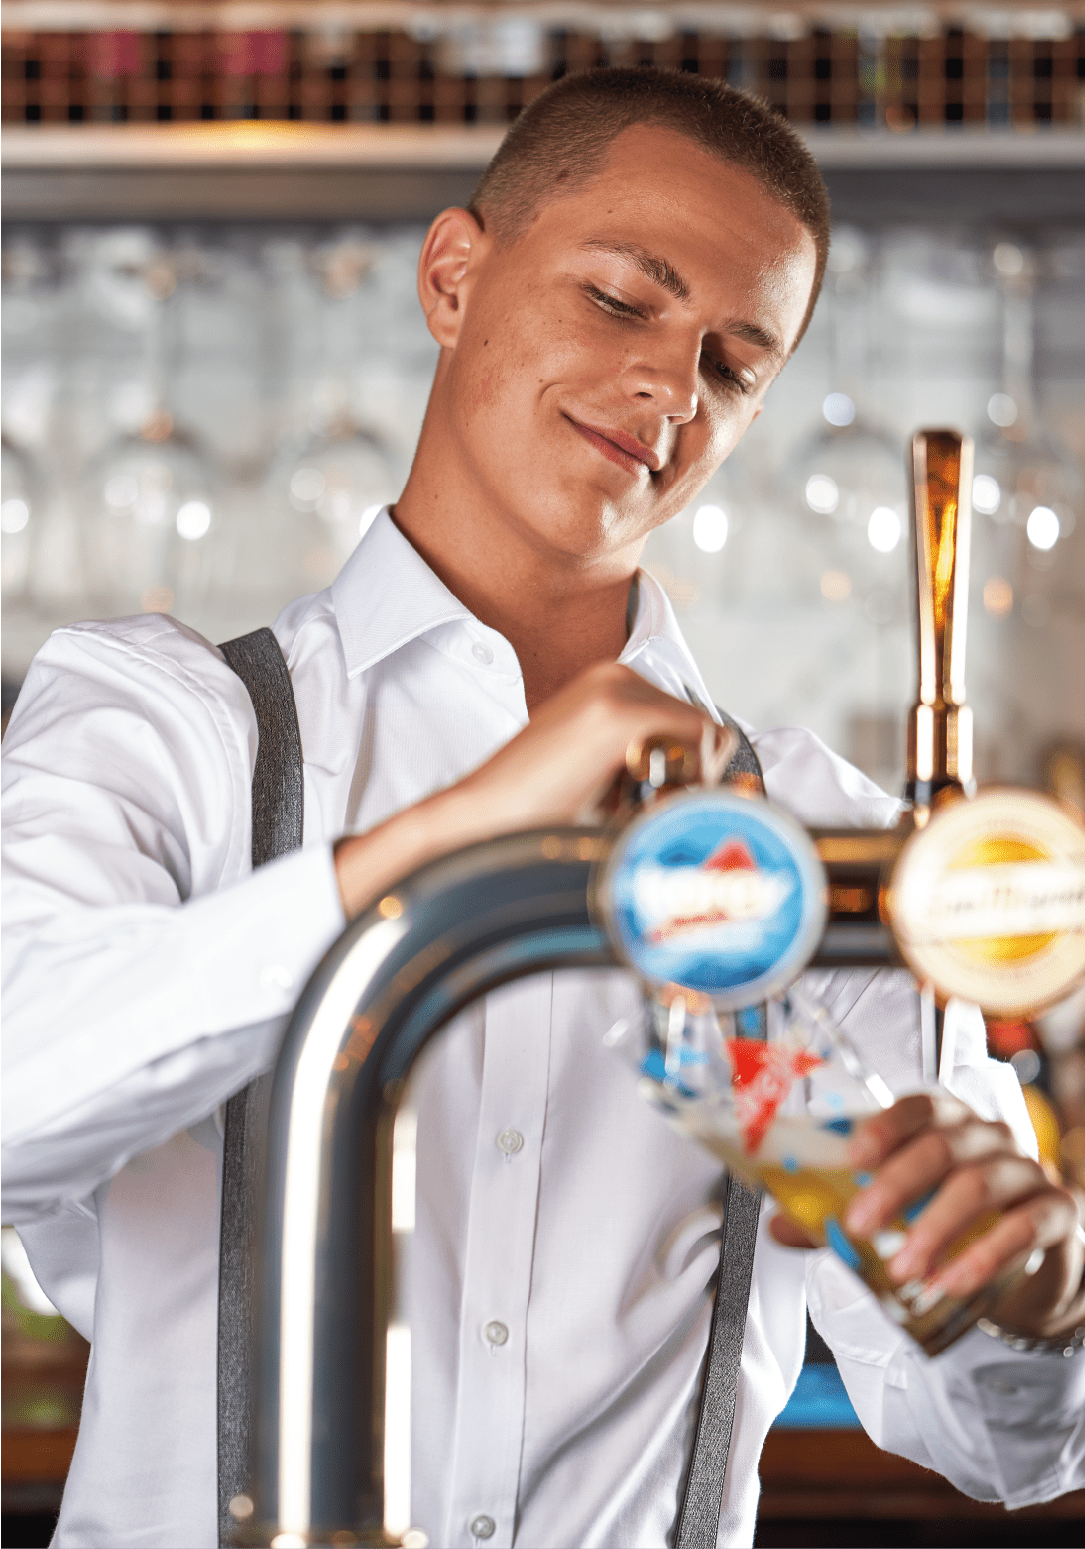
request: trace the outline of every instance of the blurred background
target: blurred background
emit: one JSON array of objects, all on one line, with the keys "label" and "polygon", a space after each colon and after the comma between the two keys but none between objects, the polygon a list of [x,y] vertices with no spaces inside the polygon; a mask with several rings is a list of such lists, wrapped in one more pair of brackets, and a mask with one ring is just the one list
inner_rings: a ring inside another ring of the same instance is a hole
[{"label": "blurred background", "polygon": [[[3,0],[2,696],[9,711],[30,660],[51,629],[76,618],[167,610],[216,641],[272,620],[290,597],[325,586],[407,473],[436,355],[414,298],[414,262],[427,221],[445,204],[465,202],[509,122],[552,78],[599,63],[650,63],[720,77],[763,94],[804,133],[831,187],[836,222],[827,283],[809,332],[746,440],[694,504],[650,541],[645,561],[667,590],[718,703],[757,726],[804,723],[892,791],[903,781],[903,713],[913,691],[906,443],[919,425],[955,425],[976,437],[969,671],[980,779],[1043,785],[1081,813],[1085,787],[1085,4],[548,3],[232,3],[226,0]],[[800,1393],[766,1448],[760,1543],[1048,1543],[1080,1541],[1080,1499],[1012,1519],[964,1501],[936,1478],[878,1453],[859,1431],[824,1351],[812,1340]],[[85,1350],[36,1293],[17,1239],[5,1232],[5,1508],[10,1543],[42,1542],[74,1437]],[[1085,1009],[1079,1001],[1040,1021],[991,1024],[991,1049],[1018,1069],[1049,1166],[1085,1181]]]}]

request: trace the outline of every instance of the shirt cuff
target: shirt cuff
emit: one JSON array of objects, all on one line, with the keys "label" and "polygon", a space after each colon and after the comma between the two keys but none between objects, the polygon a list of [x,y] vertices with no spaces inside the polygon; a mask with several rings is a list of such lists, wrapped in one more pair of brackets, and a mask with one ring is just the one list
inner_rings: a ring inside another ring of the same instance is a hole
[{"label": "shirt cuff", "polygon": [[931,1363],[907,1353],[914,1371],[922,1360],[946,1392],[974,1411],[978,1422],[983,1425],[1000,1480],[999,1497],[1010,1508],[1041,1503],[1085,1486],[1085,1350],[1067,1357],[1058,1352],[1015,1352],[976,1328]]}]

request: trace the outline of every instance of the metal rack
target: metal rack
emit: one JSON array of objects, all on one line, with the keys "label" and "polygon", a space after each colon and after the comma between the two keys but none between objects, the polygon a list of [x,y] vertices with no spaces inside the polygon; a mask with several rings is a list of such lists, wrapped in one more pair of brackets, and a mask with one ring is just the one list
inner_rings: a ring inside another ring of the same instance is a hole
[{"label": "metal rack", "polygon": [[24,123],[147,123],[240,120],[410,124],[508,124],[553,78],[597,65],[655,65],[718,77],[758,92],[795,123],[875,127],[1013,126],[1080,124],[1085,96],[1085,7],[1076,1],[1058,6],[929,3],[904,12],[877,2],[854,6],[799,0],[789,6],[677,3],[646,6],[599,3],[477,4],[267,3],[257,8],[233,3],[126,4],[121,0],[8,0],[3,9],[3,120]]}]

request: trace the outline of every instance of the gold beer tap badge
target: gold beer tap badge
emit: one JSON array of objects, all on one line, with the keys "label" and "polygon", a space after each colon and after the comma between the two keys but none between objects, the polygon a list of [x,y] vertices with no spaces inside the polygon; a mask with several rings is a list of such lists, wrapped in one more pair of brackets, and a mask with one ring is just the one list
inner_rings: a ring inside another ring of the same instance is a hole
[{"label": "gold beer tap badge", "polygon": [[925,828],[917,829],[905,844],[891,877],[886,903],[900,952],[921,983],[932,983],[941,1001],[956,996],[976,1002],[987,1012],[1004,1016],[1034,1012],[1063,999],[1085,973],[1085,829],[1070,812],[1048,797],[1027,790],[993,789],[938,811]]}]

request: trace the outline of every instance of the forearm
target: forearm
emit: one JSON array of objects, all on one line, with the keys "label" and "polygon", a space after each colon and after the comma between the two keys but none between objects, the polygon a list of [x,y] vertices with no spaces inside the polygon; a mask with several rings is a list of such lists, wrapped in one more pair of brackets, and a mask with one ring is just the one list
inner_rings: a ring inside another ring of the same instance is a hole
[{"label": "forearm", "polygon": [[354,918],[401,878],[444,853],[488,836],[494,830],[483,805],[472,800],[461,784],[441,793],[397,814],[363,835],[347,835],[336,841],[333,851],[337,886],[346,918]]},{"label": "forearm", "polygon": [[883,1315],[875,1300],[827,1253],[812,1255],[807,1279],[811,1320],[831,1348],[862,1424],[879,1446],[939,1472],[965,1495],[1014,1507],[1038,1503],[1085,1486],[1085,1351],[1068,1358],[1055,1354],[1016,1353],[976,1329],[935,1360],[928,1359]]},{"label": "forearm", "polygon": [[206,1115],[272,1059],[283,1021],[306,978],[344,923],[327,846],[317,846],[275,863],[219,892],[176,906],[128,904],[96,908],[55,906],[43,919],[19,919],[19,878],[7,876],[9,922],[5,931],[4,1103],[5,1199],[20,1215],[84,1195],[128,1159]]}]

